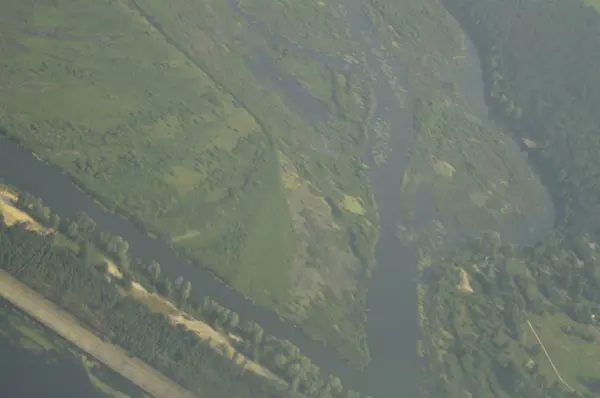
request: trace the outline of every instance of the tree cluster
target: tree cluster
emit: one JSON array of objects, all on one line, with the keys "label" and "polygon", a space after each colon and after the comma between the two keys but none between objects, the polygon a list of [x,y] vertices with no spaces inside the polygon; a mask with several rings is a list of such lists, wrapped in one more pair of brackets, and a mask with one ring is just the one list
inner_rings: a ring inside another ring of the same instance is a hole
[{"label": "tree cluster", "polygon": [[80,258],[68,249],[53,246],[48,238],[27,230],[20,224],[10,227],[0,225],[0,266],[12,275],[24,282],[49,299],[56,302],[106,338],[145,361],[187,388],[203,395],[218,397],[287,397],[289,393],[250,372],[245,372],[240,366],[218,354],[203,342],[196,334],[181,327],[174,327],[165,316],[155,313],[132,298],[120,295],[114,285],[110,284],[96,268],[83,264]]},{"label": "tree cluster", "polygon": [[[297,347],[288,341],[265,335],[261,326],[251,321],[241,321],[237,313],[226,308],[210,298],[205,296],[203,303],[197,303],[190,299],[192,284],[180,277],[173,281],[161,275],[161,265],[155,261],[144,265],[138,258],[132,262],[129,255],[129,244],[122,237],[103,232],[96,234],[96,222],[84,212],[77,214],[74,220],[59,221],[57,229],[79,244],[79,253],[58,251],[64,256],[68,255],[83,264],[82,272],[100,271],[105,275],[107,270],[96,262],[98,250],[112,258],[117,262],[123,274],[121,285],[128,289],[135,279],[147,288],[173,301],[199,319],[207,322],[221,332],[234,334],[243,337],[240,341],[232,339],[234,346],[253,360],[261,364],[289,382],[292,392],[301,392],[312,397],[323,398],[360,397],[357,393],[343,388],[340,379],[334,376],[323,377],[319,368],[303,355]],[[41,219],[34,209],[43,208],[41,199],[24,193],[19,196],[18,207],[26,211],[41,222],[46,223],[54,217],[48,207],[44,212],[49,215]],[[118,336],[113,328],[106,328],[107,320],[91,317],[84,311],[79,311],[77,315],[87,320],[93,328],[101,331],[112,338]],[[70,290],[64,290],[64,296],[53,288],[66,285],[63,281],[59,284],[48,274],[50,287],[48,291],[54,292],[54,299],[65,305]],[[133,328],[128,331],[130,336],[119,336],[120,341],[127,341],[127,344],[116,343],[133,352],[140,352],[136,349],[132,351],[129,347],[137,347],[144,342],[135,343],[136,335]],[[54,253],[58,250],[51,245],[50,240],[46,239],[47,249]],[[88,282],[87,288],[93,289],[92,282]],[[92,297],[92,303],[102,299]],[[43,281],[47,274],[39,274]],[[130,312],[121,311],[123,317]],[[109,308],[114,305],[111,298]],[[177,346],[181,343],[168,343]],[[24,237],[33,238],[25,233]],[[141,313],[140,306],[136,311]],[[44,237],[37,237],[43,241]]]}]

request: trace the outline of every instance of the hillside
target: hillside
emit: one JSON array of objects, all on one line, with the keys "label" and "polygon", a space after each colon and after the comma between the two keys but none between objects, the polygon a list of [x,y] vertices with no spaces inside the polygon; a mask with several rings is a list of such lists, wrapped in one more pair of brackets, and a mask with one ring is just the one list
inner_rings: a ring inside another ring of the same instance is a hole
[{"label": "hillside", "polygon": [[447,0],[443,3],[461,23],[474,42],[482,61],[486,103],[490,106],[495,120],[518,141],[549,192],[558,211],[554,230],[536,244],[518,247],[493,232],[441,258],[423,258],[424,280],[421,288],[422,354],[426,360],[429,389],[443,396],[458,397],[467,394],[479,397],[547,397],[598,396],[598,378],[594,365],[599,359],[597,314],[600,309],[598,297],[598,200],[597,133],[600,120],[597,111],[600,88],[596,74],[600,44],[600,15],[582,2],[548,1],[544,2]]}]

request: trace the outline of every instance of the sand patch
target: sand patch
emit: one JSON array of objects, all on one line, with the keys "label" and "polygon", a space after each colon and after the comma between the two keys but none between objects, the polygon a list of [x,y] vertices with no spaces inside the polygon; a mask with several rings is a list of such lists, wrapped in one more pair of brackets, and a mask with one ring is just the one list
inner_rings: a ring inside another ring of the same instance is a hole
[{"label": "sand patch", "polygon": [[171,239],[174,242],[178,242],[186,240],[192,239],[198,236],[202,232],[195,230],[189,230],[184,233],[180,235],[176,236]]},{"label": "sand patch", "polygon": [[[175,325],[181,324],[191,331],[197,334],[203,341],[207,342],[217,352],[243,366],[248,370],[267,378],[285,383],[284,381],[267,369],[238,352],[225,335],[220,333],[207,324],[191,317],[177,308],[172,302],[154,293],[148,292],[143,286],[136,282],[132,282],[132,288],[128,293],[137,300],[148,306],[152,311],[161,313],[169,317],[170,321]],[[107,270],[110,275],[117,278],[122,278],[122,274],[116,264],[109,259],[105,258],[107,265]],[[234,340],[238,341],[242,341],[238,336],[234,336]]]},{"label": "sand patch", "polygon": [[525,138],[522,141],[525,146],[530,149],[534,149],[538,147],[538,145],[535,141]]},{"label": "sand patch", "polygon": [[437,160],[438,159],[434,160],[433,161],[433,166],[435,173],[444,177],[448,178],[452,178],[456,170],[451,164],[445,161]]},{"label": "sand patch", "polygon": [[52,232],[52,230],[43,226],[35,220],[27,213],[15,207],[18,196],[7,190],[0,190],[0,210],[4,217],[4,223],[9,227],[19,223],[24,223],[27,230],[46,234]]},{"label": "sand patch", "polygon": [[350,212],[359,215],[365,215],[366,212],[361,203],[360,199],[354,196],[345,195],[341,201],[340,204],[341,207]]},{"label": "sand patch", "polygon": [[474,291],[471,286],[470,283],[470,279],[468,274],[465,270],[461,268],[460,271],[460,275],[461,281],[459,286],[457,287],[461,290],[468,293],[474,293]]},{"label": "sand patch", "polygon": [[201,173],[197,171],[181,166],[173,166],[170,175],[166,176],[166,181],[175,188],[175,189],[180,195],[184,195],[192,191],[196,188],[198,184],[204,180],[205,176]]}]

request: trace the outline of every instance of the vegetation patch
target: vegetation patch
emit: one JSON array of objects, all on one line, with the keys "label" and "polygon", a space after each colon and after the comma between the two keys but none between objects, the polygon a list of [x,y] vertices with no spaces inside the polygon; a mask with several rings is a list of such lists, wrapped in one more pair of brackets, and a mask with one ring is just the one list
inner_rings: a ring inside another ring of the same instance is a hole
[{"label": "vegetation patch", "polygon": [[349,30],[344,25],[342,19],[343,7],[322,1],[311,0],[299,3],[289,0],[280,0],[273,2],[261,0],[244,0],[240,2],[244,10],[254,17],[265,22],[273,30],[285,36],[289,41],[328,53],[342,53],[350,50],[351,46]]},{"label": "vegetation patch", "polygon": [[403,181],[403,191],[409,197],[406,209],[414,209],[424,191],[431,195],[435,212],[440,211],[440,222],[447,227],[454,226],[463,230],[490,230],[505,231],[503,226],[525,217],[530,217],[545,207],[546,193],[539,179],[530,168],[524,156],[509,137],[475,122],[464,116],[466,108],[461,102],[453,102],[439,91],[428,101],[419,101],[415,111],[415,120],[418,133],[414,145],[414,151]]},{"label": "vegetation patch", "polygon": [[352,196],[344,195],[341,201],[340,206],[346,210],[354,214],[361,215],[367,214],[361,203],[359,198]]}]

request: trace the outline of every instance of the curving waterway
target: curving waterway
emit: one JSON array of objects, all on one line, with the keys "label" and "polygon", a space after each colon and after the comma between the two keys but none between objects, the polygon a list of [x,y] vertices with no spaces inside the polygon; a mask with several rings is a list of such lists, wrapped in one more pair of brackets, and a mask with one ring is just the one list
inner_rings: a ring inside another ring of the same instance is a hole
[{"label": "curving waterway", "polygon": [[[351,31],[352,40],[358,44],[354,55],[360,62],[350,63],[341,56],[323,54],[292,43],[268,29],[266,25],[246,14],[236,0],[229,0],[230,5],[264,41],[252,44],[253,56],[246,58],[247,65],[264,84],[279,94],[286,105],[313,124],[329,117],[326,105],[313,97],[291,76],[282,76],[268,50],[269,46],[283,46],[333,68],[348,69],[371,81],[376,102],[373,118],[386,123],[392,128],[388,146],[391,150],[386,163],[378,167],[371,165],[370,178],[380,214],[380,236],[376,249],[377,267],[369,284],[369,318],[367,328],[372,361],[364,372],[359,372],[338,357],[335,351],[310,338],[291,323],[281,319],[276,313],[254,304],[219,280],[208,269],[198,268],[179,256],[164,242],[152,239],[134,224],[118,215],[106,211],[74,186],[69,176],[56,167],[39,160],[24,148],[5,138],[0,138],[0,175],[5,182],[44,199],[45,203],[63,218],[70,218],[82,210],[95,219],[99,230],[121,236],[129,242],[131,255],[146,261],[155,260],[162,264],[162,273],[171,278],[182,276],[192,283],[194,297],[209,296],[247,319],[255,320],[270,334],[289,340],[325,372],[337,375],[343,380],[344,385],[374,398],[384,398],[401,393],[403,397],[416,398],[420,375],[420,359],[417,354],[418,322],[416,285],[418,256],[416,248],[402,245],[396,235],[400,212],[402,176],[410,160],[410,149],[413,137],[412,103],[405,72],[399,65],[387,63],[381,55],[383,47],[373,32],[359,0],[336,0],[345,10],[344,17]],[[549,209],[533,229],[518,227],[527,231],[521,243],[530,243],[544,236],[552,226],[554,212]],[[479,74],[469,74],[469,92],[479,92],[474,102],[483,104],[483,87]],[[443,77],[461,84],[460,68],[444,70]],[[480,64],[476,53],[469,51],[468,55],[471,67],[478,69]]]}]

